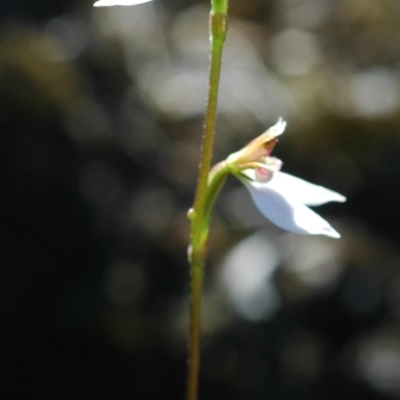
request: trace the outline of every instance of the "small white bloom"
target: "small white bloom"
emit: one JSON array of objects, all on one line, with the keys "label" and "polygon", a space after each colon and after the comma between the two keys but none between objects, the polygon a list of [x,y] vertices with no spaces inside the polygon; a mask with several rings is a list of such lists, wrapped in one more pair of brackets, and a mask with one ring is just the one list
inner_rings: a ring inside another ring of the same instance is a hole
[{"label": "small white bloom", "polygon": [[[247,187],[255,204],[262,214],[278,226],[289,231],[305,234],[320,234],[336,238],[340,237],[339,233],[331,227],[329,223],[307,207],[310,206],[317,206],[331,201],[342,202],[346,200],[344,196],[325,188],[308,182],[280,171],[282,163],[279,159],[269,156],[277,141],[276,137],[282,134],[286,127],[286,122],[280,117],[277,123],[261,135],[254,139],[241,150],[228,157],[227,162],[231,165],[232,171]],[[236,173],[235,168],[239,169]]]},{"label": "small white bloom", "polygon": [[339,238],[340,234],[326,221],[313,211],[307,207],[324,204],[332,201],[343,202],[347,199],[340,194],[320,186],[318,186],[288,174],[279,171],[275,172],[269,172],[269,179],[260,179],[255,170],[243,170],[240,179],[248,189],[255,204],[261,213],[272,222],[283,229],[293,232],[303,234],[321,234],[335,238]]},{"label": "small white bloom", "polygon": [[148,2],[153,0],[100,0],[95,2],[93,6],[96,7],[100,7],[119,6],[128,6],[140,4]]}]

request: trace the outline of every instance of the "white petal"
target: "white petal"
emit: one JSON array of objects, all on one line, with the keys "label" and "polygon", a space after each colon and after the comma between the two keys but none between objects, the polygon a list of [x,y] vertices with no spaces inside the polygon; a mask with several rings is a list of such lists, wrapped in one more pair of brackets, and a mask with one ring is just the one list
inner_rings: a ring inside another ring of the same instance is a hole
[{"label": "white petal", "polygon": [[93,6],[96,7],[120,6],[128,6],[135,5],[151,1],[153,0],[100,0],[95,2]]},{"label": "white petal", "polygon": [[290,197],[303,204],[311,206],[315,206],[331,202],[344,202],[347,198],[338,193],[323,187],[311,183],[286,173],[280,172],[275,172],[272,178],[268,184],[269,187],[284,195],[286,197]]},{"label": "white petal", "polygon": [[267,184],[253,182],[243,179],[243,181],[248,189],[255,204],[261,213],[272,222],[283,229],[293,232],[304,234],[321,234],[335,238],[339,238],[340,234],[331,227],[328,222],[322,218],[303,204],[288,197],[272,188]]},{"label": "white petal", "polygon": [[286,121],[283,120],[282,117],[279,117],[277,123],[268,129],[268,132],[274,137],[276,137],[280,135],[284,132],[285,129],[287,124]]}]

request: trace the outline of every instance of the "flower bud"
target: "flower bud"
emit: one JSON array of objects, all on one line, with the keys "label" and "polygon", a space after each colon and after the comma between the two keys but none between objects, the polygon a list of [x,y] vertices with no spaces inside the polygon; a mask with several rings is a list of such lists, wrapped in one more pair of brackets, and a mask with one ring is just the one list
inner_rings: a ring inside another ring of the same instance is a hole
[{"label": "flower bud", "polygon": [[286,127],[286,122],[280,117],[275,125],[270,128],[265,132],[250,142],[242,149],[230,155],[227,159],[228,162],[235,165],[246,164],[253,162],[256,162],[264,158],[269,156],[277,141],[276,137],[283,133]]}]

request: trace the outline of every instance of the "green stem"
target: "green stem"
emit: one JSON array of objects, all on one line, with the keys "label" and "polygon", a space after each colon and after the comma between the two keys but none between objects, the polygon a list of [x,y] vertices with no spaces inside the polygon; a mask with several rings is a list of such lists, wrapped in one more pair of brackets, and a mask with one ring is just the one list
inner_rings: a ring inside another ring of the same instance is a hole
[{"label": "green stem", "polygon": [[228,8],[228,1],[226,0],[212,0],[212,10],[213,12],[217,12],[227,14]]},{"label": "green stem", "polygon": [[208,190],[204,209],[203,230],[208,230],[210,219],[214,204],[225,182],[227,176],[231,171],[232,168],[230,164],[225,161],[219,163],[213,167],[209,174],[208,186]]},{"label": "green stem", "polygon": [[190,306],[189,341],[188,400],[198,400],[198,387],[200,356],[201,316],[201,299],[203,280],[203,275],[206,253],[209,220],[214,202],[225,179],[226,173],[217,175],[218,179],[209,181],[209,174],[211,165],[216,121],[218,92],[220,75],[222,52],[227,30],[227,6],[228,0],[212,0],[212,7],[210,15],[210,30],[211,50],[208,95],[202,144],[201,157],[196,193],[193,208],[189,216],[191,220],[191,242],[189,250],[189,258],[191,265],[191,283]]},{"label": "green stem", "polygon": [[191,255],[191,281],[190,304],[189,348],[188,394],[188,400],[197,400],[198,394],[198,383],[200,359],[201,314],[201,299],[203,279],[204,263],[206,248],[206,243],[208,238],[209,224],[211,214],[214,204],[230,170],[231,166],[226,162],[221,162],[213,168],[209,175],[208,189],[206,195],[204,208],[201,240],[204,242],[201,252],[193,251]]},{"label": "green stem", "polygon": [[208,176],[211,165],[215,128],[216,124],[217,102],[220,74],[222,53],[223,46],[226,35],[226,15],[217,13],[210,12],[210,19],[211,43],[211,50],[210,69],[208,97],[202,143],[201,158],[195,200],[193,208],[192,231],[192,245],[193,251],[200,251],[201,249],[197,247],[202,245],[200,238],[205,201],[207,194]]},{"label": "green stem", "polygon": [[189,352],[188,357],[189,361],[188,380],[188,392],[187,396],[188,400],[196,400],[198,397],[198,382],[200,359],[200,350],[201,320],[201,300],[203,280],[203,270],[204,265],[198,258],[192,257],[191,274],[190,310],[189,342]]}]

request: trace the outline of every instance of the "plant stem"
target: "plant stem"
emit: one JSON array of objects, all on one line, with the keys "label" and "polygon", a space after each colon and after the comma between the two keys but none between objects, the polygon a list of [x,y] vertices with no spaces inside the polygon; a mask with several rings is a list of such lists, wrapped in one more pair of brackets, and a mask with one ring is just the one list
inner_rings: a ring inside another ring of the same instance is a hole
[{"label": "plant stem", "polygon": [[201,324],[201,300],[203,280],[203,264],[197,260],[193,259],[191,267],[191,281],[190,304],[190,316],[189,339],[189,350],[188,391],[187,400],[196,400],[198,397],[198,383],[200,359],[200,346]]},{"label": "plant stem", "polygon": [[[199,372],[200,350],[201,318],[201,301],[203,277],[204,264],[203,260],[204,254],[196,253],[192,255],[191,272],[190,312],[189,350],[189,364],[188,387],[188,400],[196,400],[198,393],[198,380]],[[226,179],[230,167],[225,161],[216,165],[210,173],[208,190],[204,212],[204,223],[207,234],[204,236],[208,237],[208,229],[209,221],[214,203]]]},{"label": "plant stem", "polygon": [[[207,195],[208,177],[211,165],[217,110],[217,102],[221,65],[222,51],[226,35],[226,14],[210,12],[211,51],[209,83],[208,97],[202,142],[201,158],[195,200],[193,209],[192,232],[192,245],[201,245],[198,235],[200,235],[205,201]],[[200,250],[193,247],[193,251]]]},{"label": "plant stem", "polygon": [[227,30],[227,0],[212,0],[212,9],[210,15],[210,34],[211,46],[208,95],[202,144],[200,167],[194,205],[189,217],[191,218],[191,243],[189,249],[189,258],[191,265],[191,283],[190,304],[188,378],[188,400],[198,400],[198,388],[200,357],[201,313],[201,300],[203,281],[203,275],[206,253],[209,220],[212,206],[224,180],[220,173],[220,183],[211,185],[211,193],[209,193],[209,174],[211,165],[216,121],[218,92],[220,75],[222,52]]}]

